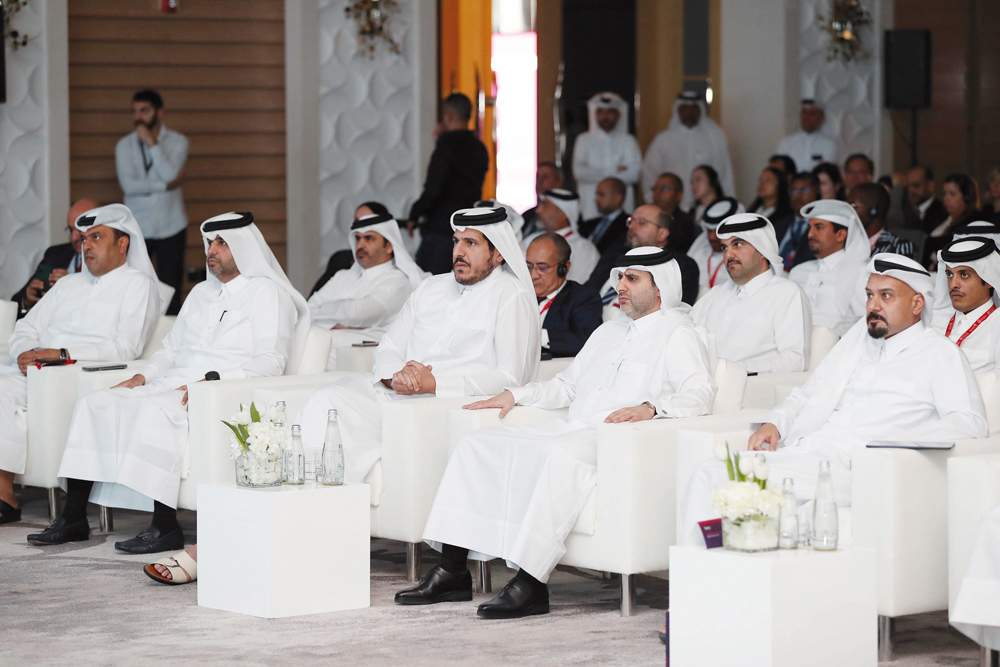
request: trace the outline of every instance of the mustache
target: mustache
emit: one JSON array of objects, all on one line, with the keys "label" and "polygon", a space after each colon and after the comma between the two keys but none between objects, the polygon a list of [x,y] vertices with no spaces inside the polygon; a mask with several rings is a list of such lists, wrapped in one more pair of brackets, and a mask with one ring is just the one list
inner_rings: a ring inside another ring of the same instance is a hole
[{"label": "mustache", "polygon": [[460,264],[462,264],[468,267],[471,267],[471,265],[468,261],[461,257],[457,258],[453,261],[453,266],[456,267]]},{"label": "mustache", "polygon": [[867,323],[870,323],[876,320],[879,320],[887,324],[888,324],[887,320],[882,316],[875,313],[869,313],[866,318]]}]

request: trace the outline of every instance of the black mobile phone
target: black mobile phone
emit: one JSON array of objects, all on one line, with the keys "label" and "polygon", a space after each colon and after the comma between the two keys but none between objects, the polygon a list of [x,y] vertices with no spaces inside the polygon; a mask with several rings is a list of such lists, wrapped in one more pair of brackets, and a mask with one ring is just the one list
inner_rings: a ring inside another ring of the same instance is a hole
[{"label": "black mobile phone", "polygon": [[82,367],[82,371],[87,372],[96,372],[103,371],[120,370],[128,368],[127,364],[113,364],[115,365],[95,366],[90,366]]},{"label": "black mobile phone", "polygon": [[31,362],[42,367],[57,366],[75,364],[77,360],[47,359],[36,359]]},{"label": "black mobile phone", "polygon": [[379,343],[376,341],[364,341],[361,343],[356,343],[352,344],[352,347],[377,347]]},{"label": "black mobile phone", "polygon": [[50,290],[51,285],[49,281],[50,274],[52,273],[53,269],[51,265],[43,263],[39,265],[33,278],[39,280],[43,283],[43,292]]}]

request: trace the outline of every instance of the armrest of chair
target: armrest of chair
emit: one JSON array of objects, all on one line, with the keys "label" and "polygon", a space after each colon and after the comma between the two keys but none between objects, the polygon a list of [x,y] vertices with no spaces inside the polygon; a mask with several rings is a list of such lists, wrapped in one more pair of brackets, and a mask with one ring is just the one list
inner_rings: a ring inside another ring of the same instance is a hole
[{"label": "armrest of chair", "polygon": [[878,614],[892,617],[945,609],[948,605],[948,460],[954,457],[1000,452],[1000,435],[987,438],[957,441],[953,450],[869,449],[860,445],[852,450],[852,510],[854,546],[877,548]]},{"label": "armrest of chair", "polygon": [[576,357],[560,357],[547,360],[541,360],[538,370],[533,381],[538,382],[542,382],[552,379],[559,373],[567,369]]},{"label": "armrest of chair", "polygon": [[766,373],[747,377],[742,404],[743,409],[757,408],[770,409],[777,405],[775,394],[776,387],[801,387],[810,376],[810,372],[798,372],[794,373]]},{"label": "armrest of chair", "polygon": [[361,347],[347,346],[349,347],[337,347],[337,371],[371,373],[373,368],[373,357],[377,346]]},{"label": "armrest of chair", "polygon": [[951,457],[947,463],[948,491],[948,559],[949,581],[949,612],[953,608],[974,547],[979,533],[981,520],[985,513],[1000,504],[1000,453]]}]

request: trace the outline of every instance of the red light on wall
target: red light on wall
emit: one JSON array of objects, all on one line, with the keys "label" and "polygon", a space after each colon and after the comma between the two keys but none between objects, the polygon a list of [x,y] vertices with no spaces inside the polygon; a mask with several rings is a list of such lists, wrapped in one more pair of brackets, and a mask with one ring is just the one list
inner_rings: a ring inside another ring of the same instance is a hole
[{"label": "red light on wall", "polygon": [[160,4],[160,8],[162,13],[176,13],[178,9],[179,0],[161,0]]}]

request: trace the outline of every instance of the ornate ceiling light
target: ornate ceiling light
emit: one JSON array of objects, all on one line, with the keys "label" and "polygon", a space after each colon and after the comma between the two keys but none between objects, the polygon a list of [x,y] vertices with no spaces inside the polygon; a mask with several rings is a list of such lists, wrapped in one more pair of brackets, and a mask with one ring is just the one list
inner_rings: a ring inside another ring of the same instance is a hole
[{"label": "ornate ceiling light", "polygon": [[860,37],[859,32],[862,27],[870,25],[872,21],[870,13],[861,5],[859,0],[832,0],[831,14],[829,18],[819,16],[818,21],[822,29],[830,35],[831,42],[828,48],[827,61],[839,59],[846,63],[855,60],[867,59],[871,56],[868,51],[863,48]]}]

